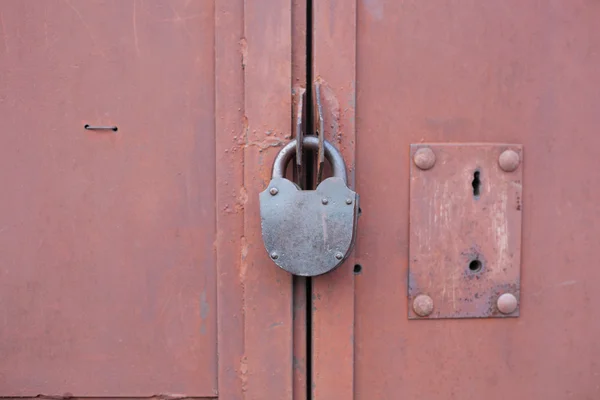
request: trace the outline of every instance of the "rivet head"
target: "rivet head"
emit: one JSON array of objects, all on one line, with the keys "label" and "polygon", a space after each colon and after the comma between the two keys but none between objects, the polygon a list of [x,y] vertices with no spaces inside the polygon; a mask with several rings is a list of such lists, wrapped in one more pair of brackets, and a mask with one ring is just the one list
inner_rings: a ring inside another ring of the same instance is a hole
[{"label": "rivet head", "polygon": [[504,293],[498,298],[497,303],[497,307],[500,312],[504,314],[510,314],[514,312],[517,308],[518,303],[517,299],[513,294],[509,293]]},{"label": "rivet head", "polygon": [[427,170],[431,169],[434,165],[436,160],[435,154],[431,148],[425,147],[417,150],[413,156],[413,160],[415,164],[419,169],[423,170]]},{"label": "rivet head", "polygon": [[274,260],[278,259],[279,257],[278,253],[276,252],[271,252],[270,257]]},{"label": "rivet head", "polygon": [[354,201],[350,198],[347,198],[346,200],[346,204],[351,205],[353,202]]},{"label": "rivet head", "polygon": [[322,198],[321,202],[323,203],[321,204],[327,205],[329,201],[327,198]]},{"label": "rivet head", "polygon": [[343,254],[341,252],[337,252],[335,255],[335,258],[339,260],[341,260],[343,258]]},{"label": "rivet head", "polygon": [[271,189],[270,187],[269,193],[274,196],[278,194],[279,191],[278,190],[276,187],[272,187]]},{"label": "rivet head", "polygon": [[430,296],[421,294],[416,297],[413,302],[413,309],[415,313],[419,316],[424,317],[428,316],[432,313],[433,309],[433,301]]},{"label": "rivet head", "polygon": [[511,172],[515,171],[518,167],[520,163],[520,157],[518,153],[513,150],[504,150],[499,157],[499,164],[502,170],[506,172]]}]

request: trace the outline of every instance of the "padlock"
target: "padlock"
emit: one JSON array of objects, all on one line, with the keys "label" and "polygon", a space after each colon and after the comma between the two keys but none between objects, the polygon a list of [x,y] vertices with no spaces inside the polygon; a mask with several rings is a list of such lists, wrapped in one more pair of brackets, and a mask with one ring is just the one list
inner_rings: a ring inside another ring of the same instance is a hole
[{"label": "padlock", "polygon": [[[333,270],[344,262],[353,248],[356,233],[359,205],[359,196],[347,186],[346,166],[341,153],[327,140],[323,145],[325,156],[332,168],[333,176],[322,181],[315,190],[302,190],[294,183],[284,177],[287,165],[296,152],[296,140],[293,140],[280,150],[274,161],[271,180],[267,189],[260,193],[260,211],[263,242],[270,258],[281,268],[295,275],[304,276],[317,276]],[[318,150],[319,140],[314,136],[308,136],[303,138],[303,148]]]}]

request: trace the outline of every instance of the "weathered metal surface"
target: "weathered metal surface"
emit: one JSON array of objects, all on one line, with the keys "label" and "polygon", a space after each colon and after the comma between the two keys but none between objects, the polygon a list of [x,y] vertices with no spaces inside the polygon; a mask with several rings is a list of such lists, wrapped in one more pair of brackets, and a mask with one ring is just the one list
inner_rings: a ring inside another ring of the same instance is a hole
[{"label": "weathered metal surface", "polygon": [[[277,155],[274,162],[271,183],[260,195],[260,208],[262,235],[265,247],[273,262],[283,269],[295,275],[304,276],[317,276],[331,271],[339,266],[348,256],[354,243],[358,214],[358,195],[347,187],[346,168],[341,154],[328,142],[324,141],[324,152],[333,169],[333,176],[322,181],[315,190],[300,190],[296,184],[283,177],[287,165],[295,153],[297,140],[293,139]],[[318,150],[321,141],[315,136],[306,136],[303,147],[313,150]]]},{"label": "weathered metal surface", "polygon": [[[348,177],[348,186],[354,190],[356,157],[355,103],[356,97],[356,7],[358,2],[339,0],[313,0],[313,75],[320,88],[320,98],[323,110],[323,137],[335,145],[341,152],[347,165]],[[354,319],[355,315],[354,302],[354,268],[355,261],[353,253],[340,268],[328,274],[313,278],[312,321],[312,400],[349,400],[355,398],[354,387]],[[364,398],[377,398],[365,393]],[[364,145],[371,146],[368,139]]]},{"label": "weathered metal surface", "polygon": [[257,222],[258,204],[254,199],[270,178],[270,161],[277,152],[277,147],[288,141],[281,136],[291,128],[290,25],[290,2],[256,1],[244,4],[244,0],[216,0],[216,22],[215,59],[217,73],[215,77],[216,92],[217,212],[218,321],[219,377],[219,399],[292,399],[292,283],[287,273],[271,267],[260,242],[260,226]]},{"label": "weathered metal surface", "polygon": [[244,201],[245,197],[244,178],[244,93],[244,81],[243,58],[245,49],[244,34],[244,0],[215,0],[215,71],[215,109],[216,149],[216,221],[217,232],[215,245],[217,272],[218,330],[217,342],[218,350],[218,394],[220,399],[235,400],[241,399],[247,387],[245,345],[245,336],[246,324],[251,322],[244,318],[245,310],[244,275],[247,267],[243,263],[244,247]]},{"label": "weathered metal surface", "polygon": [[314,97],[313,111],[315,118],[313,129],[312,131],[316,133],[319,140],[316,163],[316,182],[317,184],[321,182],[323,175],[324,163],[325,159],[324,148],[325,134],[323,110],[321,92],[321,82],[318,80],[313,83]]},{"label": "weathered metal surface", "polygon": [[518,308],[509,313],[501,313],[495,305],[500,295],[511,292],[518,300],[520,288],[520,271],[523,168],[518,168],[513,161],[509,173],[501,168],[503,158],[509,153],[511,159],[522,158],[522,150],[519,145],[491,144],[411,144],[410,195],[410,219],[408,296],[409,300],[408,315],[411,319],[422,319],[412,303],[421,294],[429,295],[435,305],[432,312],[425,316],[429,319],[446,318],[514,317],[519,315]]},{"label": "weathered metal surface", "polygon": [[[547,2],[521,1],[455,1],[445,0],[404,2],[384,0],[358,2],[358,78],[357,110],[358,154],[357,185],[363,211],[355,250],[363,272],[356,277],[356,302],[338,300],[335,309],[356,306],[355,351],[355,399],[499,400],[503,399],[552,400],[600,398],[600,321],[598,317],[600,270],[595,263],[600,232],[600,161],[598,157],[600,116],[598,109],[600,102],[600,2],[579,0]],[[523,144],[523,205],[520,317],[507,319],[411,321],[406,318],[408,276],[410,144],[421,142],[505,142]],[[331,298],[340,294],[333,289]]]},{"label": "weathered metal surface", "polygon": [[[327,141],[324,142],[315,136],[307,136],[303,138],[303,147],[314,151],[319,149],[323,145],[325,155],[331,166],[333,177],[339,178],[345,184],[347,184],[347,174],[345,162],[340,152],[334,145]],[[283,178],[286,173],[286,169],[288,164],[296,154],[297,142],[296,138],[285,145],[277,154],[273,162],[271,178]]]},{"label": "weathered metal surface", "polygon": [[262,245],[258,195],[267,185],[271,177],[271,161],[276,156],[278,148],[289,142],[294,119],[292,115],[291,36],[292,13],[290,1],[259,0],[243,2],[244,16],[244,33],[241,46],[242,56],[240,60],[244,66],[244,96],[243,117],[236,133],[240,135],[244,156],[243,160],[244,176],[240,186],[230,189],[239,196],[244,215],[244,231],[241,241],[241,267],[238,275],[244,291],[244,352],[238,371],[244,392],[238,397],[248,400],[276,399],[291,400],[293,393],[293,376],[292,351],[293,347],[292,294],[292,276],[286,272],[273,266]]},{"label": "weathered metal surface", "polygon": [[[3,0],[0,7],[0,121],[0,180],[2,187],[0,211],[0,396],[150,396],[161,393],[182,396],[215,396],[217,387],[215,242],[214,49],[214,11],[213,2],[159,1],[59,1]],[[85,131],[84,124],[118,126],[118,132]]]},{"label": "weathered metal surface", "polygon": [[[273,145],[267,142],[250,141],[248,126],[289,127],[289,44],[289,3],[256,2],[244,8],[244,1],[220,0],[213,2],[165,1],[13,1],[3,1],[0,10],[0,43],[2,147],[1,255],[0,328],[0,395],[45,398],[108,396],[172,399],[206,396],[217,398],[217,313],[215,293],[218,286],[219,399],[291,399],[291,288],[284,274],[258,273],[247,279],[246,270],[256,262],[246,239],[259,234],[258,226],[244,225],[245,199],[244,174],[259,174],[260,158],[252,150]],[[267,95],[270,111],[266,117],[245,104]],[[263,77],[271,62],[284,68]],[[218,252],[218,282],[215,286],[215,244]],[[118,131],[92,131],[103,126],[118,127]],[[256,57],[243,74],[248,54]]]},{"label": "weathered metal surface", "polygon": [[304,127],[305,111],[304,107],[306,95],[306,89],[302,87],[296,87],[294,90],[294,111],[295,121],[293,133],[293,137],[296,141],[296,152],[294,174],[294,181],[300,188],[304,188],[305,179],[305,169],[303,165],[303,149]]}]

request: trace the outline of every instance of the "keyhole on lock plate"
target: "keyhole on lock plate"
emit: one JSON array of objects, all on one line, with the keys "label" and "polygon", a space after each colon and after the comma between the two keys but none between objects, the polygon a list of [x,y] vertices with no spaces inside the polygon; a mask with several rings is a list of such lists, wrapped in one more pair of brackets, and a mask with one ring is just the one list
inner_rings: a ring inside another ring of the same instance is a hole
[{"label": "keyhole on lock plate", "polygon": [[475,171],[474,173],[474,177],[472,182],[473,194],[475,197],[479,197],[480,193],[481,180],[480,179],[480,171]]},{"label": "keyhole on lock plate", "polygon": [[469,264],[469,270],[472,272],[478,272],[480,271],[482,267],[482,263],[480,260],[476,259],[474,260],[472,260]]}]

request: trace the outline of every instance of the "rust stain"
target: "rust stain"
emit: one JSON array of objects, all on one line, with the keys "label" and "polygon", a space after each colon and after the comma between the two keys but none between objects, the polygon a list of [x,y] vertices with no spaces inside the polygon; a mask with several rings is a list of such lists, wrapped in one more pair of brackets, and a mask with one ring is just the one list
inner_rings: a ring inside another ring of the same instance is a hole
[{"label": "rust stain", "polygon": [[241,61],[242,69],[246,69],[245,68],[247,64],[248,56],[248,46],[247,41],[245,37],[244,37],[239,40],[239,46],[241,57]]},{"label": "rust stain", "polygon": [[277,136],[271,136],[271,134],[264,134],[266,135],[259,140],[255,141],[248,141],[245,145],[245,147],[254,147],[252,146],[258,147],[260,153],[261,152],[269,148],[276,147],[281,147],[285,145],[289,142],[289,137],[281,138]]},{"label": "rust stain", "polygon": [[243,286],[246,279],[248,264],[247,258],[249,249],[249,245],[245,236],[244,235],[241,239],[241,260],[239,276],[240,277],[240,281]]},{"label": "rust stain", "polygon": [[248,383],[248,361],[246,356],[243,356],[240,361],[239,372],[239,378],[241,381],[242,392],[246,392],[247,391]]},{"label": "rust stain", "polygon": [[245,204],[247,203],[248,199],[248,194],[246,188],[242,186],[239,191],[236,204],[235,207],[235,212],[243,212],[244,210]]},{"label": "rust stain", "polygon": [[320,76],[316,78],[316,82],[320,83],[321,87],[321,100],[323,101],[324,115],[323,115],[325,130],[325,136],[328,140],[339,144],[342,143],[342,115],[340,109],[340,105],[334,89]]}]

